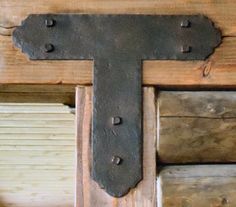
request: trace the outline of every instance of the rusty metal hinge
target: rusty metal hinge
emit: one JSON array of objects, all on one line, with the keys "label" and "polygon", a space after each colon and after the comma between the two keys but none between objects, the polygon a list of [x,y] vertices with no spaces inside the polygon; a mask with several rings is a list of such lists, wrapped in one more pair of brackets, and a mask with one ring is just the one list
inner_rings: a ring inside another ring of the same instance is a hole
[{"label": "rusty metal hinge", "polygon": [[92,152],[92,175],[94,180],[112,196],[119,197],[124,195],[142,179],[142,79],[141,74],[142,60],[205,60],[221,42],[221,33],[207,17],[200,15],[187,16],[183,15],[173,16],[143,15],[99,15],[77,14],[45,14],[43,15],[31,15],[13,32],[13,38],[16,45],[33,60],[94,60],[93,85],[94,92],[93,103]]}]

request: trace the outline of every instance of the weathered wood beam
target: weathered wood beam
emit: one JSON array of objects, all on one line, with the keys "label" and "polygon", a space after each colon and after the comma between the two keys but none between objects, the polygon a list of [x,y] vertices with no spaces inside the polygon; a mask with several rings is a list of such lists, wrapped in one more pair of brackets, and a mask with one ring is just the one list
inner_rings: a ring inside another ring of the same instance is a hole
[{"label": "weathered wood beam", "polygon": [[[176,86],[191,87],[234,87],[236,84],[236,37],[229,37],[224,39],[223,44],[216,51],[209,60],[205,61],[145,61],[143,65],[143,81],[144,85],[151,85],[168,86],[172,87]],[[92,69],[93,65],[92,61],[29,61],[25,55],[19,50],[14,48],[12,42],[11,37],[0,36],[0,84],[78,84],[87,85],[92,83]]]},{"label": "weathered wood beam", "polygon": [[160,92],[158,96],[159,115],[160,115],[159,121],[160,131],[159,130],[158,154],[160,161],[164,163],[198,163],[215,162],[220,163],[236,162],[236,146],[235,142],[236,136],[236,92],[213,92]]},{"label": "weathered wood beam", "polygon": [[118,0],[114,1],[105,0],[101,1],[95,0],[69,1],[65,2],[61,0],[49,0],[23,1],[11,0],[13,1],[1,0],[0,6],[0,84],[14,84],[18,83],[35,84],[80,84],[87,85],[92,83],[92,67],[93,63],[89,61],[35,61],[37,62],[30,61],[18,50],[13,47],[10,35],[15,26],[20,25],[20,22],[26,18],[31,13],[119,13],[128,14],[126,13],[144,14],[203,14],[211,18],[222,31],[225,38],[222,45],[210,59],[206,61],[191,61],[187,62],[171,61],[146,61],[143,65],[143,83],[146,85],[158,85],[164,87],[168,86],[171,87],[177,86],[192,87],[235,87],[236,83],[236,37],[231,37],[236,35],[236,2],[228,0],[223,2],[219,1],[207,1],[203,0],[197,1],[168,0],[164,1],[154,1],[136,0],[131,2]]},{"label": "weathered wood beam", "polygon": [[0,23],[1,27],[9,28],[20,24],[23,19],[31,13],[110,13],[121,13],[125,14],[129,13],[142,14],[198,14],[200,13],[205,15],[212,19],[216,24],[216,25],[222,29],[224,35],[229,36],[236,35],[236,2],[232,0],[216,1],[212,1],[200,0],[196,1],[180,0],[167,0],[163,1],[149,0],[151,1],[141,0],[127,1],[117,0],[113,1],[107,0],[71,0],[67,1],[59,0],[40,0],[30,1],[6,0],[1,0],[0,5]]},{"label": "weathered wood beam", "polygon": [[162,170],[158,182],[160,197],[158,206],[169,207],[177,206],[188,207],[206,207],[213,206],[217,207],[230,206],[235,206],[236,202],[236,165],[199,165],[197,166],[177,166],[167,167]]},{"label": "weathered wood beam", "polygon": [[66,85],[0,85],[0,102],[3,103],[62,103],[67,105],[74,106],[75,104],[75,86],[73,85],[70,86]]}]

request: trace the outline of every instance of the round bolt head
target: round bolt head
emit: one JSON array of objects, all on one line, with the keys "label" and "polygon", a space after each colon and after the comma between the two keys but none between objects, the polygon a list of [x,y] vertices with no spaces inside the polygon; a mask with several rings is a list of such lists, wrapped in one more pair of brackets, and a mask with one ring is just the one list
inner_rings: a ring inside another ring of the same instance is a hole
[{"label": "round bolt head", "polygon": [[118,117],[112,117],[112,124],[114,125],[118,125],[122,123],[122,118],[117,116]]},{"label": "round bolt head", "polygon": [[112,163],[116,165],[120,165],[122,161],[122,159],[118,156],[113,156],[111,162],[112,160]]},{"label": "round bolt head", "polygon": [[188,20],[183,20],[181,23],[181,27],[184,28],[189,28],[191,26],[191,22]]},{"label": "round bolt head", "polygon": [[51,44],[45,44],[44,49],[46,50],[44,51],[48,53],[53,51],[54,50],[54,46]]},{"label": "round bolt head", "polygon": [[46,19],[45,21],[45,25],[48,27],[53,27],[55,25],[55,21],[52,19]]}]

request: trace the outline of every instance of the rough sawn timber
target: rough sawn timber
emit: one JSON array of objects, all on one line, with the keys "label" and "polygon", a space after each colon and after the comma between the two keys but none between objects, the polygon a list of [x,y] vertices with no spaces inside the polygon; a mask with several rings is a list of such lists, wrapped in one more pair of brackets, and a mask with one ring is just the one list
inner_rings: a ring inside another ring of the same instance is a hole
[{"label": "rough sawn timber", "polygon": [[164,168],[160,174],[160,177],[158,181],[161,191],[159,191],[161,197],[158,204],[158,207],[223,207],[234,207],[236,204],[236,165],[199,165],[197,166],[172,166]]},{"label": "rough sawn timber", "polygon": [[90,175],[91,161],[90,141],[91,111],[92,104],[91,99],[92,87],[78,87],[76,95],[77,107],[77,115],[76,113],[77,121],[77,168],[76,207],[129,207],[133,206],[138,207],[156,207],[156,116],[154,88],[150,87],[144,89],[144,115],[143,113],[144,138],[143,149],[144,147],[143,158],[143,179],[136,188],[132,189],[127,195],[121,198],[115,198],[107,194],[104,190],[99,187],[95,181],[93,181]]},{"label": "rough sawn timber", "polygon": [[207,1],[203,0],[195,1],[170,0],[162,1],[154,1],[136,0],[131,2],[118,0],[114,1],[102,0],[104,1],[93,0],[83,1],[71,0],[65,2],[61,0],[57,1],[53,0],[19,1],[15,0],[9,1],[5,0],[1,0],[0,5],[0,83],[4,84],[11,83],[42,84],[92,84],[92,69],[93,63],[89,61],[30,61],[17,49],[12,46],[11,33],[14,28],[31,13],[98,13],[102,14],[113,13],[126,14],[130,13],[137,14],[203,14],[209,17],[222,31],[224,36],[223,43],[209,59],[205,61],[190,61],[186,62],[178,61],[145,61],[143,64],[143,83],[146,85],[158,85],[164,87],[169,86],[200,87],[235,87],[236,83],[236,2],[231,0],[221,1]]},{"label": "rough sawn timber", "polygon": [[232,91],[187,91],[189,92],[183,91],[179,92],[175,91],[163,91],[158,94],[158,108],[160,116],[159,119],[160,124],[159,139],[157,149],[159,158],[162,163],[207,163],[211,162],[216,163],[223,163],[236,162],[236,92]]}]

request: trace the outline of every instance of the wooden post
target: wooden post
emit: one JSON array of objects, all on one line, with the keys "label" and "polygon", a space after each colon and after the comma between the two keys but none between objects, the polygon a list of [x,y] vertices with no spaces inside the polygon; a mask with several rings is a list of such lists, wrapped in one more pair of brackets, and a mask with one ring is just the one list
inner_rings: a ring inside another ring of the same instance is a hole
[{"label": "wooden post", "polygon": [[144,93],[143,97],[144,101],[143,105],[144,109],[143,120],[143,131],[144,135],[143,142],[144,147],[143,156],[143,179],[136,188],[132,189],[129,194],[121,198],[114,198],[109,195],[97,185],[97,183],[91,179],[90,175],[91,161],[90,145],[91,113],[92,104],[91,97],[91,87],[77,87],[76,93],[77,111],[76,109],[77,125],[77,171],[76,202],[75,207],[129,207],[133,206],[138,207],[156,207],[156,119],[155,98],[154,87],[148,87],[144,88]]}]

